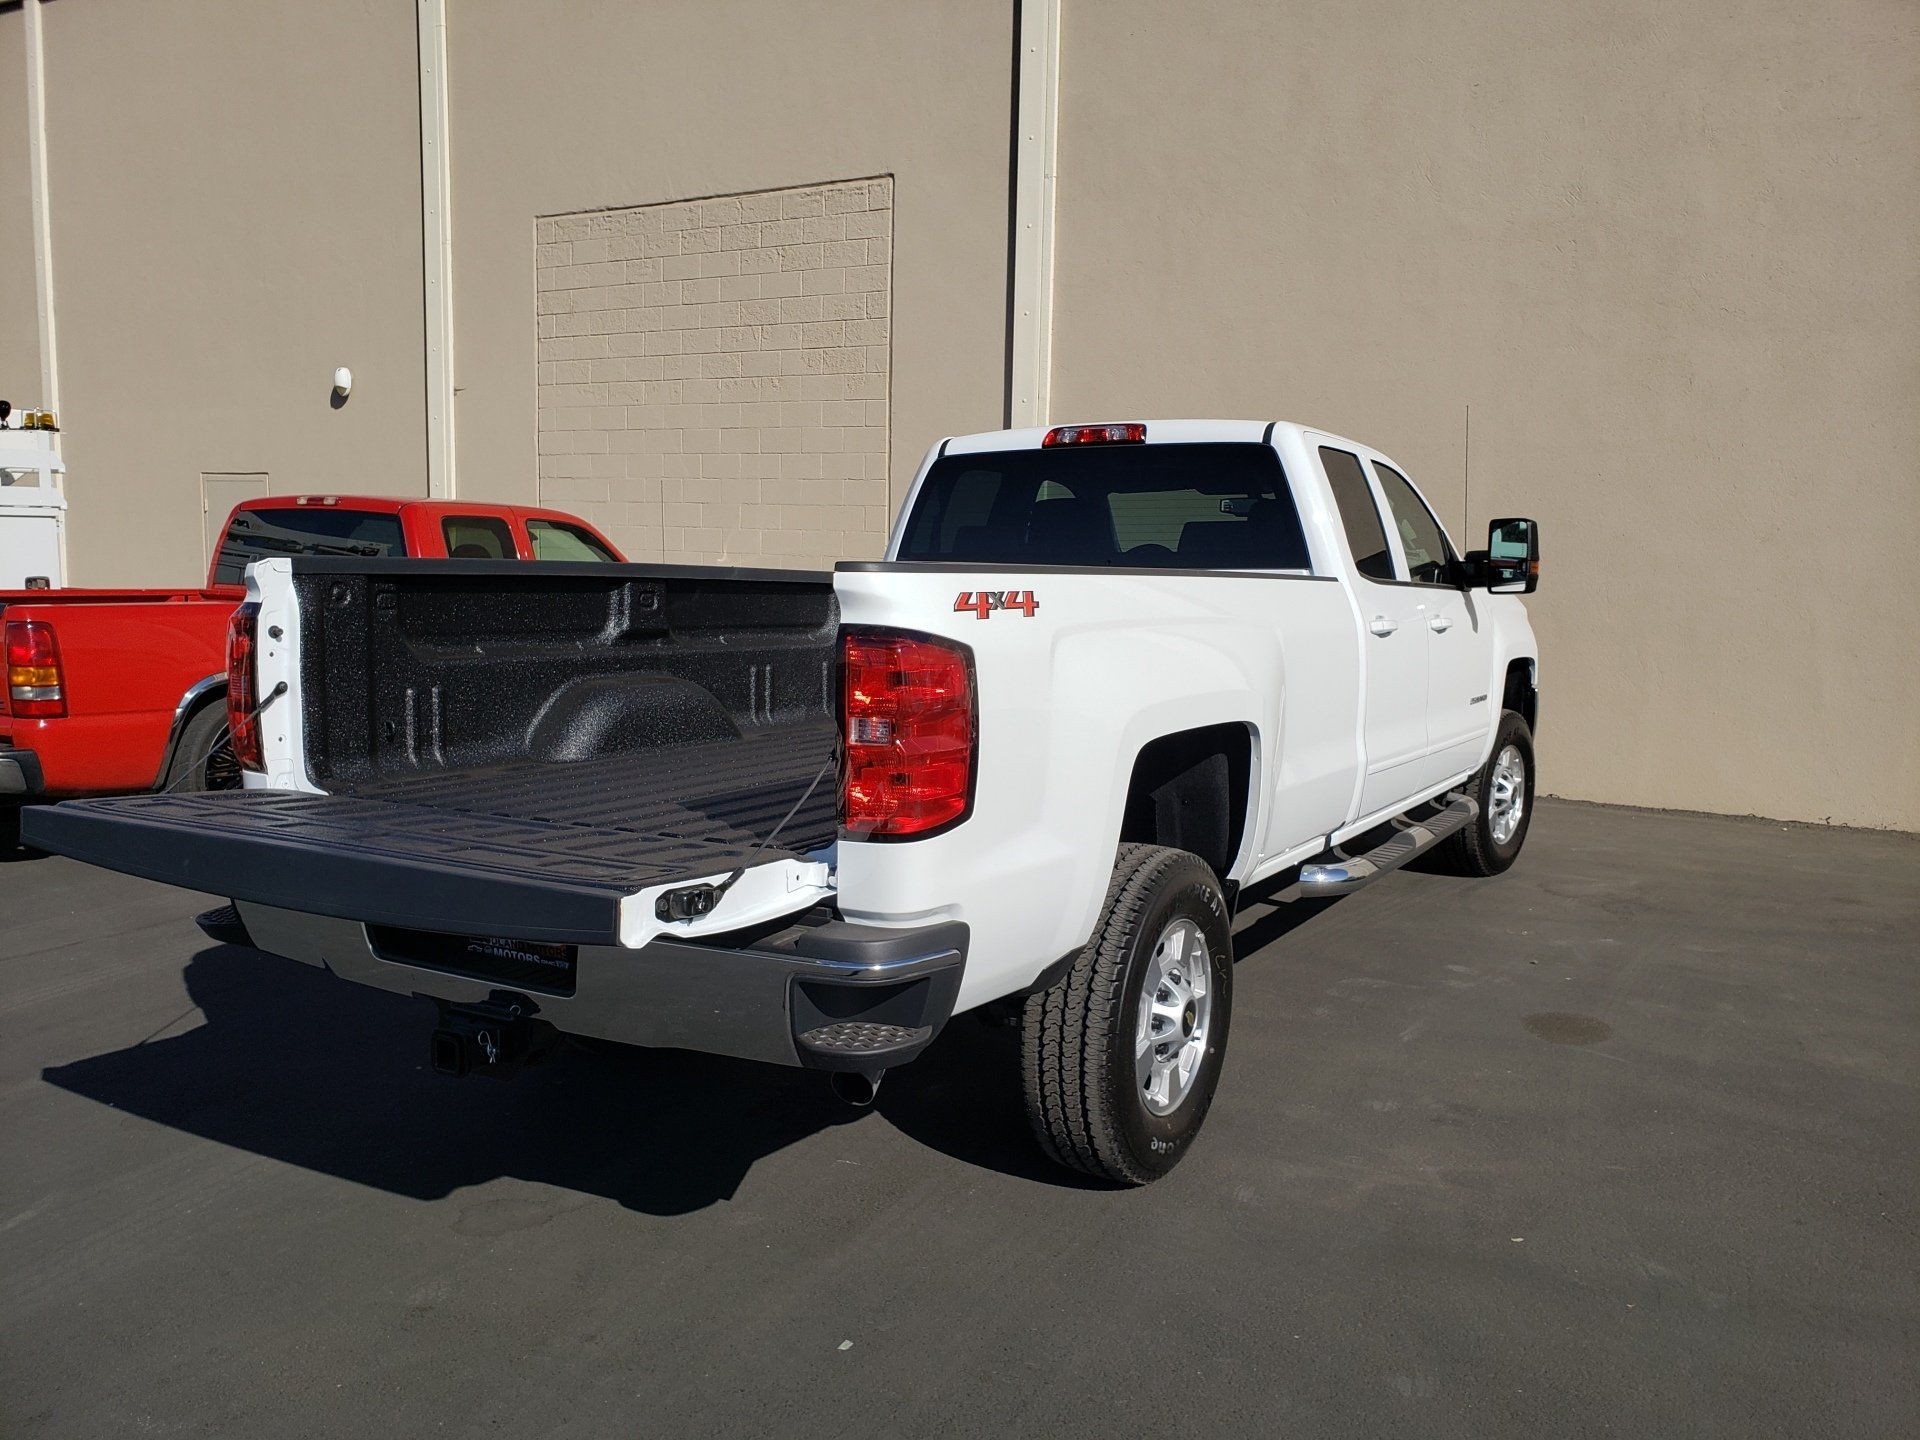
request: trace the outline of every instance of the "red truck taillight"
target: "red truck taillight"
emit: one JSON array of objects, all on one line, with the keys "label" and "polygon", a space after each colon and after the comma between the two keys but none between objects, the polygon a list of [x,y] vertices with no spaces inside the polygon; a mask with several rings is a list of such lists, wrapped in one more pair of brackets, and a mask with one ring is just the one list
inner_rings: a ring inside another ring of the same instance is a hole
[{"label": "red truck taillight", "polygon": [[848,631],[842,637],[843,757],[841,769],[840,814],[843,831],[852,839],[897,839],[928,835],[964,820],[972,803],[977,734],[971,654],[965,645],[915,635],[873,631]]},{"label": "red truck taillight", "polygon": [[6,621],[4,628],[8,709],[17,718],[55,718],[67,715],[58,643],[51,626],[44,621]]},{"label": "red truck taillight", "polygon": [[254,667],[258,605],[248,603],[240,606],[229,620],[227,642],[227,711],[230,751],[236,763],[243,769],[261,773],[265,769],[260,737],[258,687]]}]

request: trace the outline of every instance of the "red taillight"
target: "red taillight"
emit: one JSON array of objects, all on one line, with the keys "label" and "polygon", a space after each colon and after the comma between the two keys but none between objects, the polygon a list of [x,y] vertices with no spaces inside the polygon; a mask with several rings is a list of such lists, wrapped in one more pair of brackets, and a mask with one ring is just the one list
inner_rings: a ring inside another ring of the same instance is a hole
[{"label": "red taillight", "polygon": [[847,632],[843,637],[843,742],[840,807],[843,830],[853,839],[923,835],[964,819],[971,805],[975,744],[975,712],[969,651],[964,646],[911,636],[876,632]]},{"label": "red taillight", "polygon": [[258,716],[258,690],[254,667],[258,605],[248,603],[237,608],[229,621],[227,644],[227,713],[231,754],[241,768],[256,772],[264,771]]},{"label": "red taillight", "polygon": [[1145,443],[1147,428],[1143,421],[1101,424],[1055,427],[1049,430],[1043,438],[1043,448],[1083,445],[1133,443]]},{"label": "red taillight", "polygon": [[67,714],[58,643],[51,626],[45,621],[8,621],[4,627],[8,709],[17,718],[57,718]]}]

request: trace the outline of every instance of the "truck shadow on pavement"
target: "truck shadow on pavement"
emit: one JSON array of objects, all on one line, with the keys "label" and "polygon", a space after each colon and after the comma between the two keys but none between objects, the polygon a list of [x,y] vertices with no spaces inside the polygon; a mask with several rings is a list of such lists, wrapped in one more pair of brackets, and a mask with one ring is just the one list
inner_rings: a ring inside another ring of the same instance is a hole
[{"label": "truck shadow on pavement", "polygon": [[46,852],[28,848],[20,843],[20,812],[15,806],[0,807],[0,865],[10,864],[42,859],[46,858]]},{"label": "truck shadow on pavement", "polygon": [[[833,1098],[821,1074],[694,1053],[570,1047],[510,1080],[444,1078],[427,1067],[427,1038],[435,1021],[431,1002],[342,983],[322,970],[232,947],[218,946],[197,953],[184,970],[185,987],[204,1024],[41,1072],[52,1085],[134,1115],[236,1148],[417,1199],[432,1200],[499,1178],[512,1177],[606,1197],[638,1212],[679,1216],[731,1198],[754,1162],[818,1132],[870,1116]],[[913,1140],[972,1164],[1052,1184],[1074,1185],[1077,1178],[1050,1167],[1029,1137],[1019,1090],[1015,1032],[960,1018],[912,1068],[890,1078],[873,1112]]]}]

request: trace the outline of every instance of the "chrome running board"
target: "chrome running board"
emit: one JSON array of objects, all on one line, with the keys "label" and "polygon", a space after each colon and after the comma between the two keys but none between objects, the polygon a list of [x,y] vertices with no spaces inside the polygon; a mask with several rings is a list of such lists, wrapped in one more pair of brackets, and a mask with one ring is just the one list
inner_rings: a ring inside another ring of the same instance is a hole
[{"label": "chrome running board", "polygon": [[1360,856],[1351,859],[1303,865],[1299,873],[1298,892],[1300,898],[1335,896],[1351,893],[1412,860],[1475,820],[1480,810],[1475,799],[1455,796],[1442,812],[1419,822],[1408,823],[1382,844]]}]

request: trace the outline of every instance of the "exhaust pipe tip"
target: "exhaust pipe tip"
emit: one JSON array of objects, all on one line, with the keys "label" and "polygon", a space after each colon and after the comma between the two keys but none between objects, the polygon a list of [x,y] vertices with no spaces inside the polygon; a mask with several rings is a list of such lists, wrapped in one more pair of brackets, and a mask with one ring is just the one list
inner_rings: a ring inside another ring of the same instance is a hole
[{"label": "exhaust pipe tip", "polygon": [[856,1108],[865,1108],[873,1105],[885,1070],[869,1072],[847,1071],[833,1072],[830,1077],[830,1085],[834,1095],[844,1102]]}]

